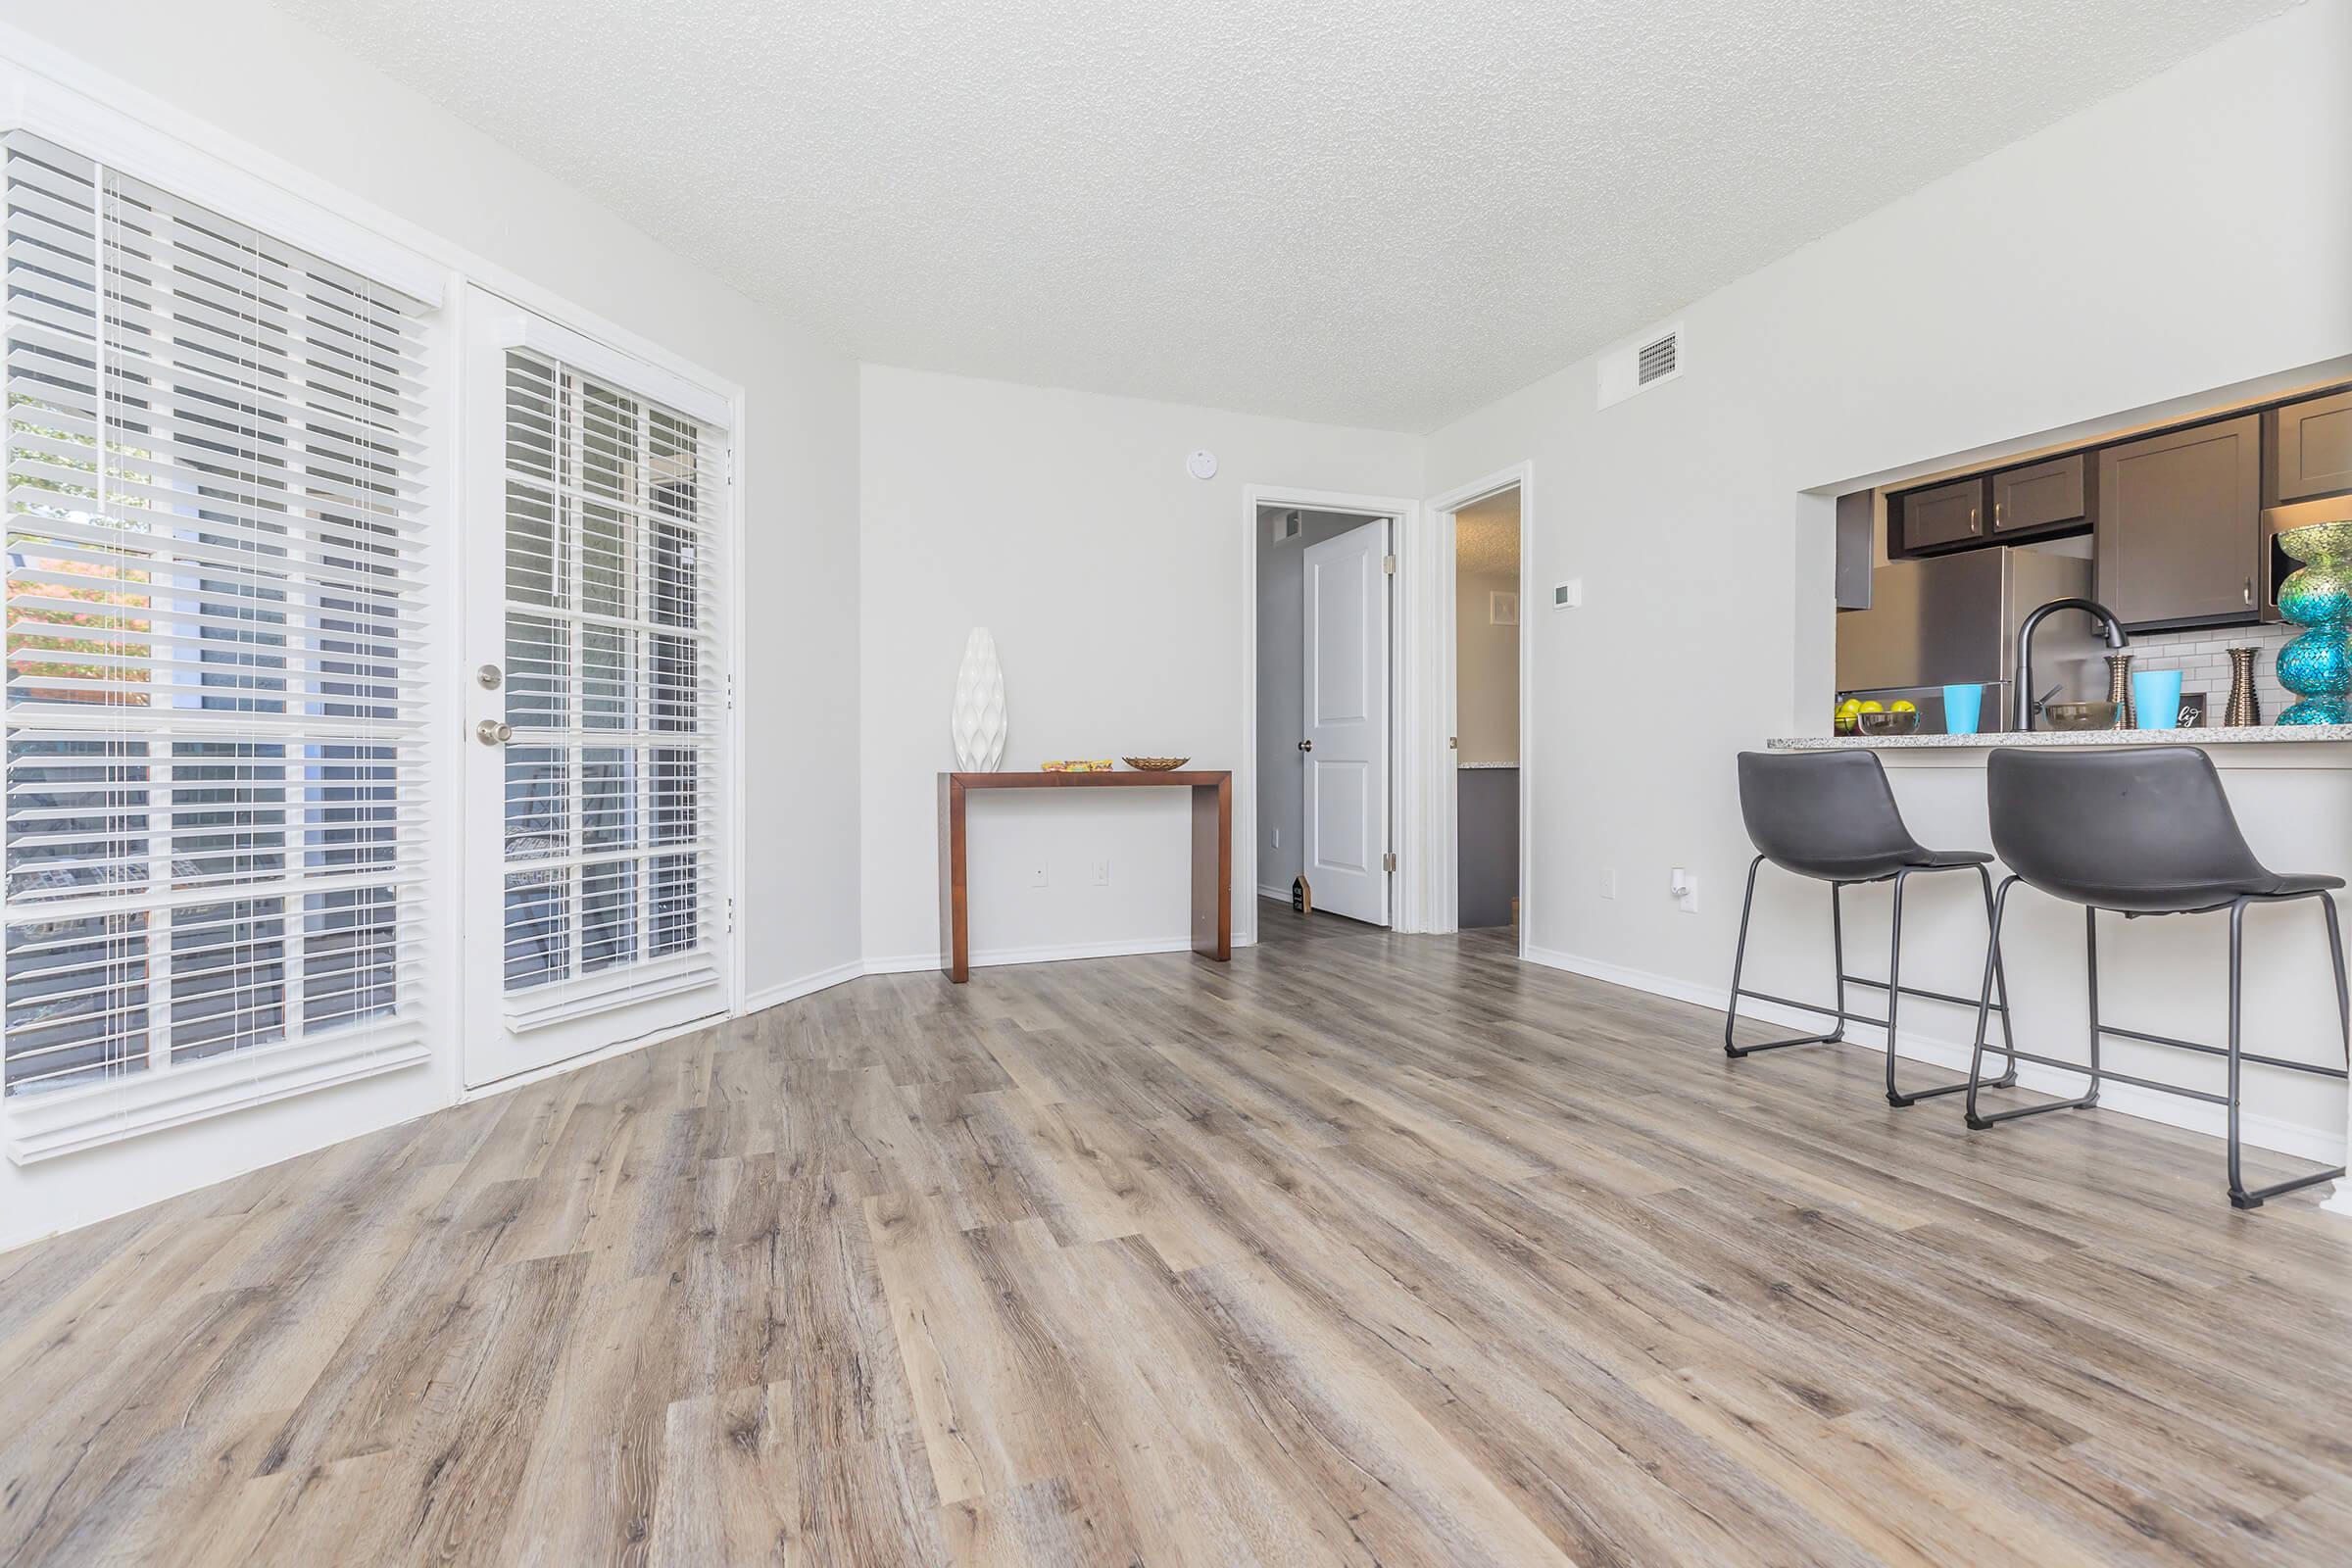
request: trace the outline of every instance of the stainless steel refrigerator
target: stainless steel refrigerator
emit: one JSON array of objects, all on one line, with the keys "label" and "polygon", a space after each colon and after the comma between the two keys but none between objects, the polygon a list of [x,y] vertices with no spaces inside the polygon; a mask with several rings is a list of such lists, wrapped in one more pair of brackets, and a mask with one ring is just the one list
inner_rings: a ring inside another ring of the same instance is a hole
[{"label": "stainless steel refrigerator", "polygon": [[[1981,731],[2010,728],[2018,626],[2029,612],[2051,600],[2091,594],[2091,561],[2027,547],[2005,547],[1876,565],[1869,608],[1839,612],[1837,621],[1837,683],[1839,695],[1888,702],[1906,698],[1921,710],[1920,733],[1944,733],[1943,686],[1983,685]],[[2051,615],[2037,630],[2034,657],[2035,700],[2091,700],[2106,696],[2105,651],[2088,616],[2068,613]]]}]

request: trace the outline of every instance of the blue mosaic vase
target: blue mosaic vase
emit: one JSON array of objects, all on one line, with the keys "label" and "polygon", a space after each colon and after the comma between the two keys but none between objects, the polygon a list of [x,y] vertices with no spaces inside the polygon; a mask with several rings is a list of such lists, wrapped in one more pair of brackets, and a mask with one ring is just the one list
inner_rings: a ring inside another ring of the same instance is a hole
[{"label": "blue mosaic vase", "polygon": [[2275,720],[2281,725],[2352,723],[2352,522],[2317,523],[2278,534],[2280,550],[2302,564],[2279,586],[2278,607],[2285,619],[2308,629],[2282,648],[2276,659],[2279,683],[2301,698]]}]

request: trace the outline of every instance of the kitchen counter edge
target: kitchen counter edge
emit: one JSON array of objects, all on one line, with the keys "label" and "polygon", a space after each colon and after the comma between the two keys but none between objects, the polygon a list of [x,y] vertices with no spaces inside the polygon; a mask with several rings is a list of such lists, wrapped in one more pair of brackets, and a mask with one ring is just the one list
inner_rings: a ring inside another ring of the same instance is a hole
[{"label": "kitchen counter edge", "polygon": [[2178,744],[2202,745],[2352,743],[2352,724],[2205,728],[2000,732],[1968,735],[1846,736],[1777,737],[1764,742],[1769,751],[1881,750],[1956,750],[2003,747],[2101,747]]}]

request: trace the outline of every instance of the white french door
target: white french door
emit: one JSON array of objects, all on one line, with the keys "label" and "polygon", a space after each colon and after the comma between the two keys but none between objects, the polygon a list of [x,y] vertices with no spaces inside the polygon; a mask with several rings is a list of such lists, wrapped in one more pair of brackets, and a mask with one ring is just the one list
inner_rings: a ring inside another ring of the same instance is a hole
[{"label": "white french door", "polygon": [[1390,825],[1390,597],[1387,570],[1389,520],[1382,518],[1308,547],[1304,554],[1304,652],[1305,783],[1303,862],[1316,908],[1384,926],[1390,923],[1390,876],[1387,864]]},{"label": "white french door", "polygon": [[723,599],[728,432],[710,413],[690,414],[640,388],[663,378],[477,291],[468,308],[465,845],[466,1083],[474,1087],[727,1010],[729,896],[723,844],[727,682]]}]

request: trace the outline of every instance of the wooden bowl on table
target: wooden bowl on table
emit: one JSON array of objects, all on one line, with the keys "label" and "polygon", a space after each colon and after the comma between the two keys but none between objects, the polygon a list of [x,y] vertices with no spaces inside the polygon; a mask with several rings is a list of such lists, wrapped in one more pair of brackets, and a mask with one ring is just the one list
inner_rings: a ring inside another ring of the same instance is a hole
[{"label": "wooden bowl on table", "polygon": [[1145,757],[1124,757],[1120,760],[1134,769],[1149,771],[1166,771],[1181,768],[1190,758]]}]

